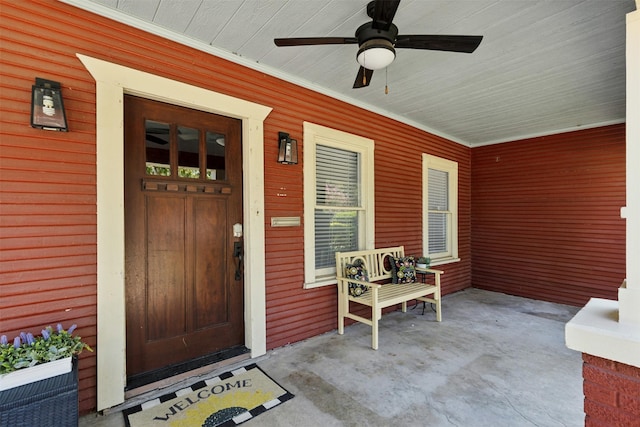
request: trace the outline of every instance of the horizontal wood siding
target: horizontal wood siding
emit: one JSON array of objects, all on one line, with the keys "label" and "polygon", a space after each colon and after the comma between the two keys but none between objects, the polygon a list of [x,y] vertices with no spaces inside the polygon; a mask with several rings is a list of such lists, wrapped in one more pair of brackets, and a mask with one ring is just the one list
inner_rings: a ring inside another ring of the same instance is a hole
[{"label": "horizontal wood siding", "polygon": [[[36,22],[54,22],[62,13],[29,2],[1,1],[0,28],[2,41],[0,47],[0,195],[0,332],[12,338],[21,331],[37,333],[46,326],[61,323],[66,329],[74,323],[78,325],[77,333],[94,348],[96,341],[96,223],[95,84],[71,53],[78,49],[52,37],[42,37],[43,27]],[[36,76],[62,82],[66,109],[72,131],[67,133],[37,130],[30,127],[30,95]],[[84,352],[80,361],[80,409],[85,412],[95,406],[95,354]],[[44,18],[51,11],[51,17]]]},{"label": "horizontal wood siding", "polygon": [[476,148],[472,150],[472,282],[474,287],[560,303],[583,305],[592,297],[617,299],[617,290],[625,276],[625,221],[620,216],[620,208],[625,205],[625,125],[615,125],[594,129],[561,134],[528,140]]},{"label": "horizontal wood siding", "polygon": [[[285,131],[298,140],[300,160],[304,149],[302,134],[304,120],[375,139],[376,221],[376,246],[406,245],[406,253],[421,253],[421,153],[428,153],[460,162],[460,263],[443,266],[442,286],[444,294],[470,286],[470,149],[393,120],[176,43],[51,0],[15,1],[0,0],[1,13],[0,124],[0,236],[1,252],[0,293],[2,300],[1,333],[36,332],[51,322],[78,323],[78,333],[94,345],[96,341],[96,260],[95,82],[76,57],[76,52],[272,107],[265,124],[265,186],[267,345],[270,349],[337,328],[336,287],[303,290],[303,227],[271,228],[270,221],[273,216],[303,216],[302,164],[286,166],[277,163],[277,131]],[[61,82],[69,124],[69,133],[46,132],[29,127],[30,90],[36,76]],[[80,362],[80,406],[83,413],[95,407],[96,368],[95,353],[83,355]],[[43,22],[56,23],[47,27],[48,37],[42,37]]]}]

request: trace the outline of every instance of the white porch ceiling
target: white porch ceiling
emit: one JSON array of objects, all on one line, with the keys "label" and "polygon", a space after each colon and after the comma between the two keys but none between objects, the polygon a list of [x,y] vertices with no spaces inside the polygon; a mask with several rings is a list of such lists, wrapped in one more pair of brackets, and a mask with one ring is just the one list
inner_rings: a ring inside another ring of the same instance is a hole
[{"label": "white porch ceiling", "polygon": [[[400,34],[464,34],[485,36],[482,42],[473,54],[400,49],[386,76],[384,70],[375,71],[369,88],[352,89],[358,66],[355,59],[358,45],[275,47],[273,38],[329,36],[353,37],[357,27],[370,20],[366,13],[366,0],[63,0],[68,3],[227,58],[402,121],[469,146],[477,146],[625,121],[625,14],[635,9],[635,0],[402,0],[394,19]],[[388,82],[389,94],[385,94],[385,78]]]}]

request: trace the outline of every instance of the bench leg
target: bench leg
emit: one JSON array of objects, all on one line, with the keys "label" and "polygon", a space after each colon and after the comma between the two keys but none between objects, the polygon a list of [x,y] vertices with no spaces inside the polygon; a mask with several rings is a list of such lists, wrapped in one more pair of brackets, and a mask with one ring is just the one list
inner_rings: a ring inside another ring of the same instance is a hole
[{"label": "bench leg", "polygon": [[372,349],[377,350],[378,348],[378,322],[381,316],[380,310],[373,310],[372,308]]},{"label": "bench leg", "polygon": [[406,313],[407,309],[407,303],[408,302],[404,301],[402,303],[402,312],[405,313]]},{"label": "bench leg", "polygon": [[348,307],[348,299],[345,305],[345,299],[346,299],[341,291],[341,285],[339,282],[338,287],[338,334],[343,335],[344,333],[344,318],[346,310],[346,307]]},{"label": "bench leg", "polygon": [[435,279],[436,289],[434,293],[434,298],[436,301],[436,318],[438,322],[442,322],[441,309],[441,295],[440,278],[440,274],[436,274]]},{"label": "bench leg", "polygon": [[378,305],[378,299],[379,295],[378,292],[378,288],[373,288],[372,291],[371,321],[372,331],[372,348],[377,351],[378,347],[378,322],[381,318],[382,310]]}]

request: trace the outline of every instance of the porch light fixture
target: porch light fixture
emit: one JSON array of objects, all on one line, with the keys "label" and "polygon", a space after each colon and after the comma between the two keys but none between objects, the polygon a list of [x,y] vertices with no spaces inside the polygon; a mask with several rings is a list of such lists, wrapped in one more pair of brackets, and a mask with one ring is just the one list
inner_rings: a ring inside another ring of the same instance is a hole
[{"label": "porch light fixture", "polygon": [[376,39],[371,39],[361,44],[357,54],[357,62],[363,67],[370,70],[376,70],[385,68],[392,63],[395,58],[395,50],[391,41],[381,38]]},{"label": "porch light fixture", "polygon": [[35,85],[32,86],[31,121],[31,127],[56,131],[68,131],[66,117],[61,92],[60,83],[40,78],[36,78]]},{"label": "porch light fixture", "polygon": [[297,164],[298,162],[297,140],[289,138],[289,133],[279,132],[279,149],[278,162],[282,164]]}]

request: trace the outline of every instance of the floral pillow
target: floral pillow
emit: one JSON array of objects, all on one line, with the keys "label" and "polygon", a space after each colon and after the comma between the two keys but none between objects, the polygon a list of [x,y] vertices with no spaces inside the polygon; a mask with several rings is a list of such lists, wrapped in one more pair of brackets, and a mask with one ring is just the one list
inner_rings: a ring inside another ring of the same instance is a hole
[{"label": "floral pillow", "polygon": [[[345,267],[345,277],[353,279],[363,281],[368,281],[368,275],[366,269],[364,265],[361,261],[357,261],[353,264],[347,264]],[[350,295],[356,297],[360,296],[368,290],[367,286],[357,283],[349,282],[349,291]]]},{"label": "floral pillow", "polygon": [[415,256],[404,256],[406,257],[394,258],[391,261],[392,279],[392,283],[412,283],[416,282],[415,260]]}]

